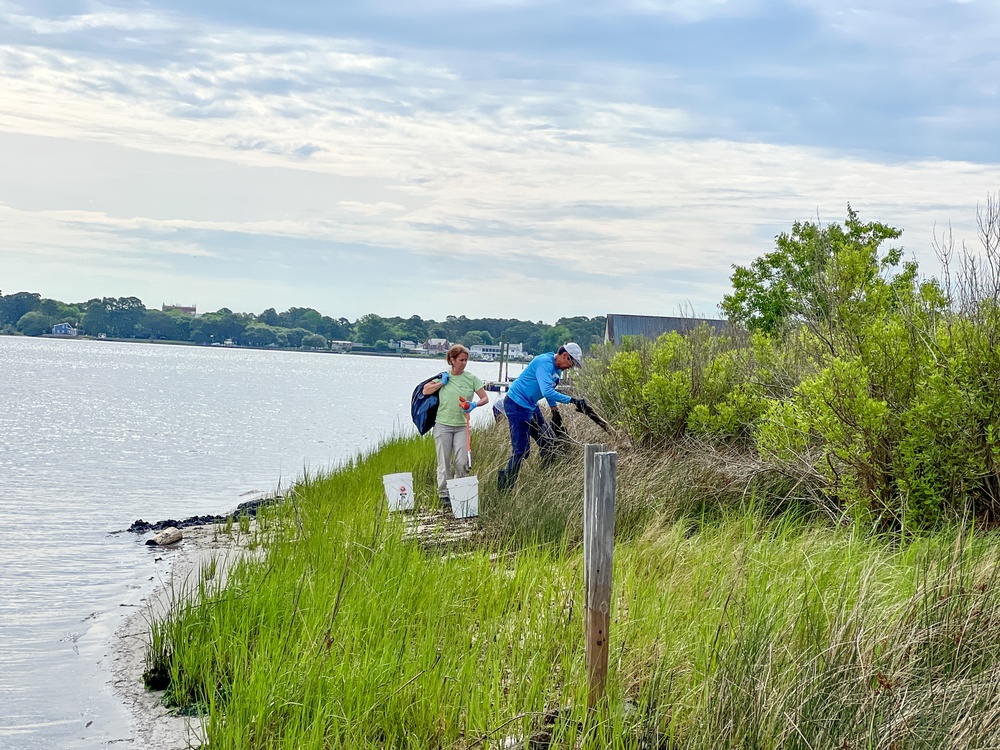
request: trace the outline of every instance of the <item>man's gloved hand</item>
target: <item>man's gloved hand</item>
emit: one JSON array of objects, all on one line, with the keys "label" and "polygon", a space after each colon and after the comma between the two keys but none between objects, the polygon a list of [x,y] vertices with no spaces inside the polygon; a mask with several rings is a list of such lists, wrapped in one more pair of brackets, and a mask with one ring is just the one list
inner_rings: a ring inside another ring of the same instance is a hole
[{"label": "man's gloved hand", "polygon": [[440,374],[440,379],[442,386],[447,384],[449,380],[450,376],[448,371],[445,371]]},{"label": "man's gloved hand", "polygon": [[470,414],[478,405],[478,398],[474,398],[465,402],[463,409],[465,413]]},{"label": "man's gloved hand", "polygon": [[580,412],[584,412],[587,406],[585,400],[582,398],[572,398],[570,403]]}]

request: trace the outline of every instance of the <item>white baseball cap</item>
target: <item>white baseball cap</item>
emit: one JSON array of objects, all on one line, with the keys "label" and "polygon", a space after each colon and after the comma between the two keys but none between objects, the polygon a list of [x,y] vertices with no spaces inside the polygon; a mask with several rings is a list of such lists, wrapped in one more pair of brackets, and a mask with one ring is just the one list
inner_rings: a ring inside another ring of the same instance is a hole
[{"label": "white baseball cap", "polygon": [[563,345],[563,348],[570,357],[571,360],[574,367],[582,367],[582,359],[583,355],[581,347],[576,342],[569,342]]}]

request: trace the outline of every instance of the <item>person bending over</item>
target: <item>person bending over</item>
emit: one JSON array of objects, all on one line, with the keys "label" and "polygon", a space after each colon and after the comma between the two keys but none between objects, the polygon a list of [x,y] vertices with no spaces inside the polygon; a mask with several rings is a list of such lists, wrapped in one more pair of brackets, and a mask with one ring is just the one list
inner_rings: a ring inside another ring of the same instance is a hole
[{"label": "person bending over", "polygon": [[[477,407],[489,403],[483,381],[476,375],[465,371],[469,358],[469,351],[463,346],[458,344],[451,347],[446,356],[446,361],[450,367],[437,378],[426,384],[422,390],[425,395],[438,393],[439,403],[433,434],[436,448],[437,464],[437,484],[440,503],[446,509],[451,507],[447,483],[449,479],[468,476],[468,459],[465,415]],[[469,404],[468,410],[463,410],[459,401],[463,397]]]},{"label": "person bending over", "polygon": [[538,403],[543,397],[554,411],[560,403],[571,403],[581,408],[583,401],[555,391],[564,370],[582,366],[582,350],[578,344],[571,342],[565,344],[555,353],[549,352],[536,356],[511,384],[504,401],[504,413],[508,420],[512,449],[512,453],[507,466],[498,472],[498,486],[501,492],[511,490],[516,483],[521,464],[530,453],[530,438],[538,444],[543,462],[549,460],[555,453],[555,434],[539,408]]}]

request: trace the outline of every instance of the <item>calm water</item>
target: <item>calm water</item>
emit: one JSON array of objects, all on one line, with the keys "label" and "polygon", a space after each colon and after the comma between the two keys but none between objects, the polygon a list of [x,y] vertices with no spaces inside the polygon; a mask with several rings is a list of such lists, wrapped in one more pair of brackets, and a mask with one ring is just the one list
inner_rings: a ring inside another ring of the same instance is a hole
[{"label": "calm water", "polygon": [[[25,338],[0,336],[0,748],[97,748],[131,737],[131,723],[112,692],[106,658],[115,628],[164,571],[140,537],[118,532],[139,517],[148,521],[230,511],[250,493],[270,491],[309,471],[322,469],[375,445],[392,432],[410,431],[409,396],[416,383],[441,369],[443,363],[397,358]],[[471,362],[469,369],[485,380],[497,377],[496,365]],[[488,419],[488,408],[475,414]]]}]

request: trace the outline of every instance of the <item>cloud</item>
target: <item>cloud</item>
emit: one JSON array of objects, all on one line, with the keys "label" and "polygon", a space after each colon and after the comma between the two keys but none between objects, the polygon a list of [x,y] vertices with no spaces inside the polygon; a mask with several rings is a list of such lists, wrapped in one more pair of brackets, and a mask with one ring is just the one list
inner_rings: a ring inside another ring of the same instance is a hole
[{"label": "cloud", "polygon": [[[219,23],[223,6],[208,4],[201,19],[151,6],[134,18],[110,7],[49,19],[8,12],[0,31],[0,193],[7,236],[0,262],[25,282],[86,287],[88,295],[134,293],[190,300],[184,286],[203,291],[198,303],[248,309],[309,303],[332,315],[355,317],[380,305],[385,314],[490,314],[534,319],[618,311],[673,311],[687,302],[709,315],[727,288],[732,263],[748,263],[796,220],[842,220],[849,201],[863,216],[905,228],[906,247],[928,264],[934,222],[974,236],[974,205],[999,184],[996,112],[983,104],[997,86],[977,74],[961,97],[945,91],[916,108],[924,68],[949,82],[984,52],[984,40],[954,53],[953,67],[934,69],[912,41],[885,40],[886,52],[877,51],[873,28],[913,32],[900,5],[879,3],[875,15],[840,17],[823,4],[803,3],[644,3],[613,13],[606,3],[469,4],[457,22],[477,27],[465,45],[439,48],[418,30],[444,11],[440,3],[408,7],[417,28],[353,37],[251,27],[252,3],[238,25]],[[550,47],[502,43],[475,24],[494,13],[514,25],[537,13],[544,25],[564,12],[581,37]],[[881,85],[864,63],[898,51],[916,67],[892,63]],[[584,54],[587,43],[602,39],[601,19],[637,36],[620,35],[611,47]],[[345,27],[367,29],[389,7],[369,3]],[[288,13],[310,18],[319,6],[293,2]],[[954,157],[988,141],[974,159]],[[923,24],[938,11],[927,5]]]},{"label": "cloud", "polygon": [[[36,43],[19,49],[27,58],[4,65],[10,73],[47,67],[67,75],[66,87],[96,95],[117,89],[175,118],[236,120],[250,116],[262,103],[285,120],[308,120],[326,110],[364,118],[369,104],[385,114],[411,118],[431,112],[462,115],[477,106],[481,114],[520,98],[556,123],[580,119],[577,103],[634,104],[674,114],[690,136],[844,148],[907,157],[1000,160],[995,138],[997,59],[990,34],[1000,13],[984,4],[939,8],[933,3],[868,2],[862,9],[847,10],[811,0],[783,2],[652,2],[639,5],[549,2],[520,5],[469,3],[446,11],[441,3],[389,7],[379,3],[358,4],[350,13],[303,2],[285,3],[270,21],[280,29],[283,18],[304,20],[291,33],[234,26],[204,28],[196,16],[219,20],[229,6],[218,3],[172,6],[159,17],[147,10],[123,40],[128,15],[114,9],[48,23],[17,15],[11,27],[34,34]],[[266,8],[249,3],[243,23]],[[443,27],[454,43],[443,41],[431,28]],[[300,142],[289,149],[292,154],[317,145]],[[508,27],[525,26],[527,37]],[[175,7],[194,15],[182,18]]]}]

